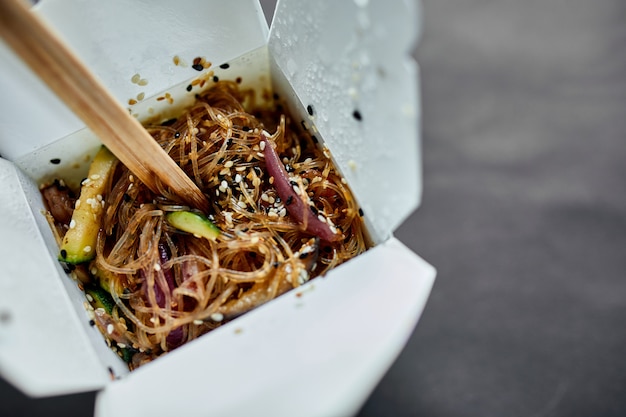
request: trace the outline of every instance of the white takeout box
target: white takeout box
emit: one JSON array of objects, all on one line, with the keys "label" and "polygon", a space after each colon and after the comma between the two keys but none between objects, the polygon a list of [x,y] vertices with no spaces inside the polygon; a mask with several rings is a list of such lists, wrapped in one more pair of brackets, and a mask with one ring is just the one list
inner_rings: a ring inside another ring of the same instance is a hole
[{"label": "white takeout box", "polygon": [[[192,102],[196,90],[186,92],[189,82],[210,72],[222,79],[241,77],[242,85],[264,90],[271,88],[289,101],[293,115],[326,143],[361,205],[376,246],[363,255],[129,374],[121,360],[107,348],[100,333],[88,324],[84,296],[54,258],[58,250],[45,219],[38,185],[57,171],[80,179],[99,144],[85,126],[0,42],[0,208],[0,264],[0,374],[30,396],[48,396],[98,389],[95,414],[102,417],[149,416],[261,415],[286,416],[350,415],[356,412],[404,346],[427,300],[436,271],[392,236],[392,231],[418,206],[421,193],[417,67],[409,54],[419,32],[418,6],[408,1],[366,0],[279,1],[270,31],[257,0],[143,0],[139,1],[42,0],[34,10],[52,25],[122,103],[143,93],[146,98],[129,108],[141,121]],[[194,57],[204,57],[214,65],[200,73],[191,68]],[[168,91],[176,103],[155,99]],[[148,84],[130,81],[136,73]]]}]

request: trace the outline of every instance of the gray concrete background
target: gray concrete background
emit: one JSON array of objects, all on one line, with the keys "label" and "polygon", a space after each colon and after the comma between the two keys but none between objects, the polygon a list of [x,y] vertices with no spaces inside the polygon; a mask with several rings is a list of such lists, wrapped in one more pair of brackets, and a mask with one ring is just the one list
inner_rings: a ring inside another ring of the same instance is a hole
[{"label": "gray concrete background", "polygon": [[[424,0],[426,23],[424,37],[416,53],[423,73],[425,194],[423,206],[396,232],[399,238],[438,268],[439,274],[425,313],[404,351],[361,410],[360,416],[492,417],[509,416],[626,416],[626,278],[626,185],[626,1],[620,0]],[[0,381],[0,416],[88,416],[93,406],[93,394],[31,401]]]}]

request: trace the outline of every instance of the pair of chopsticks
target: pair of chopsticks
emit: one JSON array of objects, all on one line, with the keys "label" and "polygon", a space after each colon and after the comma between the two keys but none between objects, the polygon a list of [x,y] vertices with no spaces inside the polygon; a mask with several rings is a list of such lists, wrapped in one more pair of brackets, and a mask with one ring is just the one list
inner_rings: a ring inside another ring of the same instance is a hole
[{"label": "pair of chopsticks", "polygon": [[26,3],[21,0],[0,0],[0,35],[14,51],[99,138],[122,163],[127,166],[134,175],[154,191],[158,193],[157,180],[179,196],[181,202],[205,211],[210,207],[207,198],[175,162],[166,153],[135,118],[121,105],[95,76],[68,48],[50,28],[29,9]]}]

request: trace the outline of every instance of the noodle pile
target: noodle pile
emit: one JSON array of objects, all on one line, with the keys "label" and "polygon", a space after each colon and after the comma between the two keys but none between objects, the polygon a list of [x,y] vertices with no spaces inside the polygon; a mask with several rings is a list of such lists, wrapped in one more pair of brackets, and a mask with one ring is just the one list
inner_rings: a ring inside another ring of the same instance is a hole
[{"label": "noodle pile", "polygon": [[[221,231],[215,240],[203,239],[175,228],[164,219],[168,212],[193,210],[178,203],[175,195],[162,187],[160,194],[155,194],[133,176],[122,164],[118,164],[104,195],[104,213],[98,238],[95,259],[86,267],[89,281],[108,290],[115,304],[110,312],[95,308],[94,321],[114,349],[124,353],[132,369],[203,334],[356,256],[367,249],[368,242],[359,209],[344,181],[333,166],[327,152],[308,133],[296,131],[291,122],[274,109],[256,110],[254,115],[246,112],[241,104],[249,100],[249,92],[241,91],[235,83],[221,81],[197,99],[195,105],[181,116],[162,125],[147,128],[154,138],[201,189],[212,204],[211,211],[205,214]],[[263,148],[272,145],[297,189],[312,212],[340,235],[335,241],[324,241],[313,235],[289,214],[274,185],[275,179],[268,174]]]}]

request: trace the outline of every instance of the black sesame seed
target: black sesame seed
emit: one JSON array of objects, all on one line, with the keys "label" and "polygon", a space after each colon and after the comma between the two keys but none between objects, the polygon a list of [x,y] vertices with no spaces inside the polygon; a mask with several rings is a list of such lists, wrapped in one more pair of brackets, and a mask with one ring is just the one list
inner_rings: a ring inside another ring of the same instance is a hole
[{"label": "black sesame seed", "polygon": [[131,200],[131,196],[129,194],[125,193],[123,196],[123,200],[126,202],[130,202]]},{"label": "black sesame seed", "polygon": [[307,128],[306,123],[304,120],[301,120],[301,125],[304,131],[305,130],[306,132]]},{"label": "black sesame seed", "polygon": [[180,132],[175,132],[174,137],[175,138],[179,138],[180,136]]},{"label": "black sesame seed", "polygon": [[63,248],[60,252],[61,258],[65,259],[67,256],[67,251],[64,249]]},{"label": "black sesame seed", "polygon": [[224,162],[224,158],[222,157],[218,159],[217,164],[220,165]]},{"label": "black sesame seed", "polygon": [[177,120],[176,118],[171,118],[173,119],[169,119],[161,123],[162,126],[170,126],[174,124]]},{"label": "black sesame seed", "polygon": [[199,64],[194,64],[193,63],[192,68],[197,71],[202,71],[204,69],[203,65]]},{"label": "black sesame seed", "polygon": [[291,195],[289,195],[285,202],[286,205],[288,206],[292,204],[293,200],[293,196]]},{"label": "black sesame seed", "polygon": [[241,230],[243,233],[250,231],[249,230],[249,229],[250,228],[246,227]]},{"label": "black sesame seed", "polygon": [[186,91],[190,92],[191,91],[192,91],[193,86],[190,84],[186,87]]},{"label": "black sesame seed", "polygon": [[357,121],[361,121],[362,120],[362,116],[359,110],[355,110],[352,115]]},{"label": "black sesame seed", "polygon": [[362,209],[363,208],[359,208],[358,213],[360,217],[363,217],[364,215],[364,213]]},{"label": "black sesame seed", "polygon": [[314,112],[313,106],[312,105],[308,105],[307,107],[307,111],[310,116],[313,116]]},{"label": "black sesame seed", "polygon": [[273,265],[274,268],[278,268],[280,264],[278,263],[280,262],[274,262]]},{"label": "black sesame seed", "polygon": [[54,158],[50,160],[50,163],[57,165],[60,164],[61,160],[60,158]]},{"label": "black sesame seed", "polygon": [[318,142],[319,144],[319,142],[318,138],[314,135],[312,135],[311,138],[313,141],[313,142],[317,144]]},{"label": "black sesame seed", "polygon": [[213,76],[213,81],[217,83],[219,81],[219,77],[217,76]]},{"label": "black sesame seed", "polygon": [[293,172],[294,170],[294,169],[291,165],[287,164],[285,167],[285,170],[288,172]]},{"label": "black sesame seed", "polygon": [[256,258],[257,257],[257,253],[255,252],[249,252],[249,256],[252,258]]},{"label": "black sesame seed", "polygon": [[305,253],[301,253],[299,256],[299,259],[304,259],[311,253],[309,252],[303,252]]},{"label": "black sesame seed", "polygon": [[316,216],[318,215],[319,211],[315,206],[311,205],[312,206],[309,206],[311,210]]},{"label": "black sesame seed", "polygon": [[250,127],[246,126],[243,126],[242,129],[245,133],[246,132],[250,131]]},{"label": "black sesame seed", "polygon": [[76,269],[76,266],[73,264],[67,264],[67,269],[70,271],[72,271]]},{"label": "black sesame seed", "polygon": [[242,77],[237,77],[236,79],[236,83],[239,84],[241,84],[242,80]]},{"label": "black sesame seed", "polygon": [[290,184],[293,186],[297,186],[298,184],[296,181],[290,180]]},{"label": "black sesame seed", "polygon": [[275,203],[280,203],[282,201],[280,197],[276,197],[275,199]]},{"label": "black sesame seed", "polygon": [[273,98],[274,100],[278,100],[279,99],[279,95],[277,93],[273,93]]},{"label": "black sesame seed", "polygon": [[94,320],[90,320],[89,323],[89,325],[93,327],[96,324]]},{"label": "black sesame seed", "polygon": [[227,63],[223,63],[225,64],[221,64],[220,67],[222,69],[227,69],[229,68],[229,64]]}]

